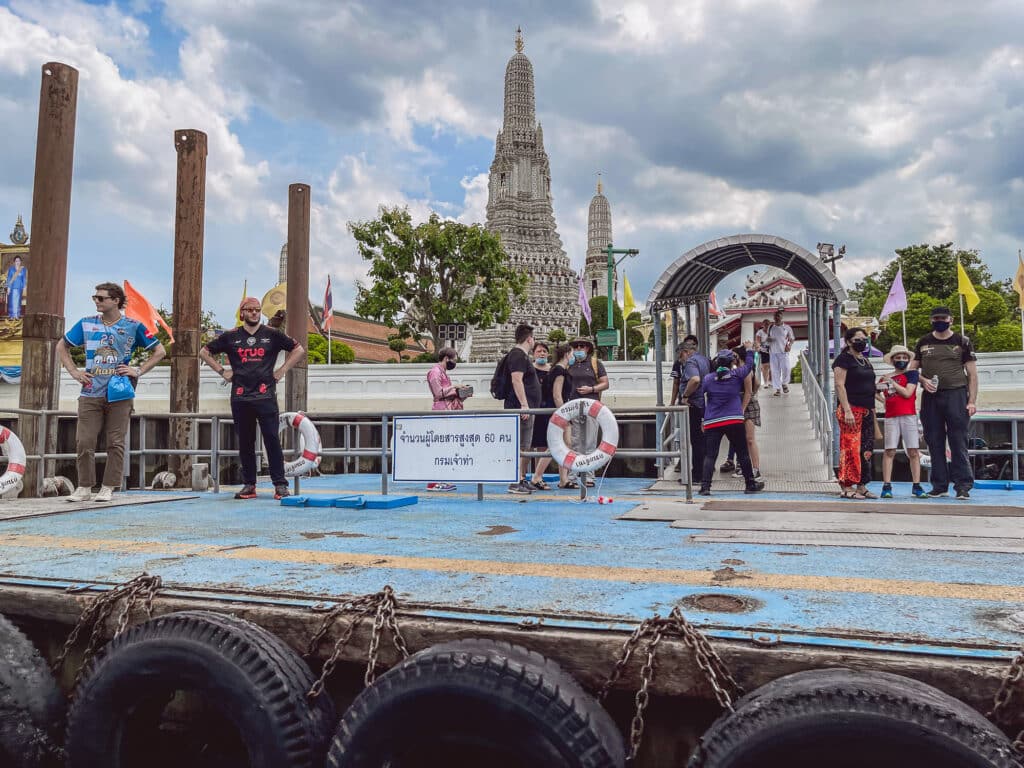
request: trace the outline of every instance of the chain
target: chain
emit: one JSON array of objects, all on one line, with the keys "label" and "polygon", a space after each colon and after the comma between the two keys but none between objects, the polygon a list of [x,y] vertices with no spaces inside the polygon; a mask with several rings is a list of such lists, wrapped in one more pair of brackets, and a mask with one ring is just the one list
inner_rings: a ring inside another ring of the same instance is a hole
[{"label": "chain", "polygon": [[162,586],[161,576],[151,576],[144,573],[127,582],[116,586],[94,598],[84,611],[69,635],[58,657],[52,667],[55,674],[59,672],[65,662],[70,651],[75,645],[84,629],[91,627],[90,637],[84,653],[82,663],[75,675],[74,685],[77,685],[88,663],[100,646],[103,636],[103,630],[111,616],[118,601],[124,599],[124,604],[118,617],[113,638],[117,638],[127,629],[131,615],[141,595],[144,600],[143,604],[148,618],[152,618],[152,604],[156,594]]},{"label": "chain", "polygon": [[323,693],[327,681],[333,673],[344,649],[350,641],[358,625],[372,614],[374,618],[368,650],[364,683],[367,687],[374,682],[381,635],[385,627],[391,632],[394,645],[403,658],[408,658],[409,652],[405,641],[399,629],[395,613],[397,605],[392,588],[387,585],[379,592],[355,598],[334,607],[325,617],[321,625],[311,639],[306,654],[307,658],[313,656],[334,623],[345,614],[352,616],[348,626],[335,642],[330,656],[324,664],[320,675],[306,695],[312,699]]},{"label": "chain", "polygon": [[[994,697],[992,709],[987,713],[987,717],[995,723],[1008,725],[1015,720],[1015,716],[1007,712],[1016,695],[1020,694],[1024,685],[1024,648],[1012,661]],[[1013,746],[1018,753],[1024,756],[1024,730],[1021,730],[1014,739]],[[1019,712],[1016,719],[1020,719]]]},{"label": "chain", "polygon": [[737,682],[705,636],[685,619],[676,606],[666,619],[657,614],[643,621],[623,644],[611,673],[599,692],[599,698],[603,700],[622,676],[630,660],[643,641],[647,638],[647,649],[646,658],[640,672],[640,686],[635,696],[635,713],[631,723],[628,762],[635,760],[641,745],[645,726],[644,714],[649,702],[649,689],[654,677],[654,664],[658,647],[664,635],[679,637],[693,653],[696,663],[714,692],[715,697],[724,710],[734,711],[733,701],[742,691]]}]

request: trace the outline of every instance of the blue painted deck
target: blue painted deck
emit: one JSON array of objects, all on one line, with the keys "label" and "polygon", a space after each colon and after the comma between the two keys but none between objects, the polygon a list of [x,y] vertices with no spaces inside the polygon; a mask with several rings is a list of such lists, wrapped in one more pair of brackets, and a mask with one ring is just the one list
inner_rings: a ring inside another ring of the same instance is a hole
[{"label": "blue painted deck", "polygon": [[[144,571],[161,575],[170,588],[233,592],[242,600],[253,594],[299,603],[375,591],[391,583],[403,604],[435,616],[488,614],[488,620],[518,622],[529,617],[551,626],[625,629],[656,612],[664,614],[685,598],[708,593],[735,595],[748,601],[751,610],[741,613],[706,612],[685,605],[683,613],[718,637],[767,635],[782,642],[980,657],[1010,657],[1024,639],[1024,629],[1008,617],[1024,609],[1024,573],[1020,555],[862,548],[693,543],[688,537],[695,531],[669,528],[670,523],[615,520],[646,497],[650,479],[607,479],[600,492],[616,499],[612,504],[580,503],[572,492],[539,492],[527,498],[507,495],[502,486],[488,486],[482,503],[476,500],[475,486],[462,486],[456,494],[433,494],[410,484],[390,484],[391,493],[418,493],[420,503],[392,510],[282,507],[264,487],[257,501],[234,501],[230,492],[152,504],[93,509],[0,523],[0,583],[29,579],[64,584],[121,582]],[[338,475],[302,481],[303,494],[380,493],[379,475]],[[971,496],[976,504],[1019,505],[1024,499],[1018,491],[979,489]],[[934,503],[963,507],[962,502],[943,499]],[[792,498],[808,502],[808,494],[793,494]]]}]

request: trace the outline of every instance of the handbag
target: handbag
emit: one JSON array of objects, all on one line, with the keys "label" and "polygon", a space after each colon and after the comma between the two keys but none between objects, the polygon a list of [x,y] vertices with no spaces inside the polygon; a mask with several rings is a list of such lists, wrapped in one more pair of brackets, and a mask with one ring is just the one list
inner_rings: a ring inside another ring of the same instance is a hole
[{"label": "handbag", "polygon": [[107,402],[119,402],[124,400],[133,399],[135,395],[135,389],[129,377],[115,374],[110,377],[107,386]]}]

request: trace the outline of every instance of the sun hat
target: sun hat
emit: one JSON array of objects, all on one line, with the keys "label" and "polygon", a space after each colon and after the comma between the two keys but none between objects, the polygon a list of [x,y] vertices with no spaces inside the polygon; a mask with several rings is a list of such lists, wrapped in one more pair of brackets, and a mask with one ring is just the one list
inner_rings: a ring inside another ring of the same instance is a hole
[{"label": "sun hat", "polygon": [[899,354],[904,354],[913,359],[913,352],[905,346],[900,344],[894,344],[888,353],[883,356],[883,361],[888,364],[892,364],[892,356]]}]

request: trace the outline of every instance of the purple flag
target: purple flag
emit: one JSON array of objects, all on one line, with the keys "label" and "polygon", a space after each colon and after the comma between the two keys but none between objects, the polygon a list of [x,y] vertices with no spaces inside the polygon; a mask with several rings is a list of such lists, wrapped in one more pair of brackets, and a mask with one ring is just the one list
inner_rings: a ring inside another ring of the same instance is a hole
[{"label": "purple flag", "polygon": [[592,315],[588,300],[587,299],[582,276],[579,277],[579,295],[578,299],[583,315],[587,319],[588,325],[592,325]]},{"label": "purple flag", "polygon": [[878,319],[883,320],[891,314],[895,312],[904,311],[907,309],[907,299],[902,278],[902,269],[901,266],[898,270],[884,306]]}]

